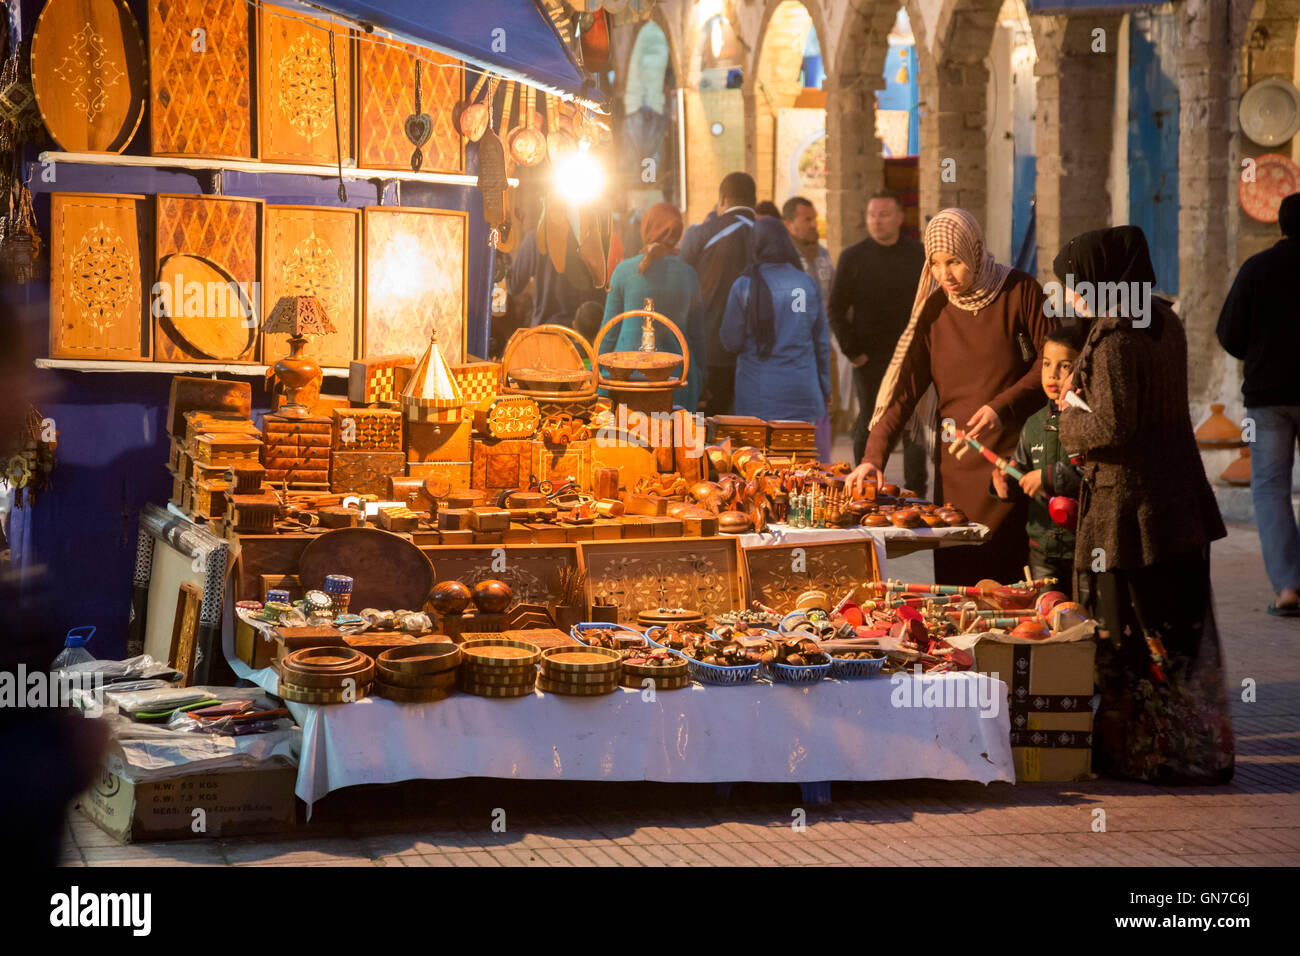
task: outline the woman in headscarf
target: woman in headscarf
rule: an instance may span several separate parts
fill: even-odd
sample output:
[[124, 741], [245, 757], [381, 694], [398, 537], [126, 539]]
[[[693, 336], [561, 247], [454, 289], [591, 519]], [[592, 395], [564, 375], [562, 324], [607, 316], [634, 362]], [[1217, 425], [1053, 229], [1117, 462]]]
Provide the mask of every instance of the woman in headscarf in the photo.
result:
[[829, 406], [831, 399], [829, 326], [817, 282], [806, 274], [784, 223], [779, 219], [762, 218], [755, 221], [755, 262], [735, 280], [730, 290], [719, 336], [725, 349], [738, 354], [735, 375], [734, 414], [770, 420], [794, 420], [815, 423], [818, 455], [823, 462], [830, 457]]
[[[652, 310], [673, 321], [683, 333], [691, 353], [686, 385], [673, 392], [674, 403], [693, 413], [696, 409], [702, 382], [699, 366], [703, 345], [700, 286], [695, 270], [678, 256], [678, 246], [684, 227], [681, 213], [674, 205], [662, 202], [649, 207], [641, 221], [642, 252], [621, 262], [613, 271], [605, 304], [604, 322], [622, 313], [643, 307], [647, 298], [653, 301]], [[642, 340], [642, 318], [630, 317], [605, 336], [600, 352], [639, 350]], [[680, 354], [681, 348], [670, 331], [655, 323], [656, 350]]]
[[[1138, 227], [1124, 226], [1081, 234], [1067, 244], [1052, 265], [1076, 312], [1092, 318], [1088, 338], [1063, 391], [1059, 439], [1071, 454], [1083, 456], [1084, 468], [1076, 542], [1076, 578], [1087, 607], [1100, 624], [1096, 667], [1101, 700], [1093, 735], [1094, 769], [1113, 775], [1162, 783], [1215, 783], [1228, 781], [1233, 774], [1234, 748], [1210, 585], [1209, 544], [1226, 533], [1196, 445], [1189, 412], [1186, 335], [1168, 301], [1150, 294], [1156, 282], [1145, 237]], [[1067, 402], [1071, 390], [1087, 408]]]
[[1004, 457], [1013, 456], [1023, 422], [1046, 402], [1040, 381], [1039, 358], [1045, 337], [1057, 323], [1044, 313], [1045, 294], [1035, 278], [997, 262], [986, 250], [979, 222], [967, 211], [950, 207], [929, 221], [924, 238], [927, 265], [921, 276], [909, 324], [901, 336], [879, 392], [863, 461], [846, 480], [855, 492], [868, 477], [883, 480], [883, 469], [905, 425], [932, 384], [937, 398], [937, 414], [923, 405], [917, 414], [936, 459], [934, 501], [954, 503], [972, 520], [989, 526], [991, 536], [979, 545], [944, 548], [934, 552], [935, 581], [945, 584], [968, 585], [990, 578], [1005, 584], [1021, 579], [1027, 555], [1026, 501], [1002, 502], [988, 495], [988, 463], [973, 452], [960, 458], [941, 452], [944, 443], [935, 440], [940, 421], [946, 430], [960, 429]]

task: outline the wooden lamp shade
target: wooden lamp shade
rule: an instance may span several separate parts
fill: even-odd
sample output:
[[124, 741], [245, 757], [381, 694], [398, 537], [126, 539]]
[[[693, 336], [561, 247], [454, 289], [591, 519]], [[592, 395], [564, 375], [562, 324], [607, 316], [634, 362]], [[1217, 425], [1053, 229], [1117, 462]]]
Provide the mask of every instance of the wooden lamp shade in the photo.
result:
[[301, 354], [308, 335], [327, 335], [336, 332], [322, 303], [316, 296], [284, 296], [279, 299], [262, 326], [263, 333], [289, 334], [290, 354], [279, 360], [268, 373], [268, 380], [273, 377], [285, 390], [285, 403], [280, 410], [280, 414], [292, 417], [305, 417], [310, 413], [307, 405], [299, 400], [304, 394], [318, 395], [322, 376], [321, 368], [315, 361]]

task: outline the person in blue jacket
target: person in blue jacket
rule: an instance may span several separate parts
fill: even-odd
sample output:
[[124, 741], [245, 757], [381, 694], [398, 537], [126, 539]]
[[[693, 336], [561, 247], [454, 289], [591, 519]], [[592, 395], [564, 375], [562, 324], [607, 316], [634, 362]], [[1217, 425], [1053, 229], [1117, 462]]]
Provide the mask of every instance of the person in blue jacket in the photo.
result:
[[798, 254], [782, 221], [761, 218], [755, 222], [755, 263], [739, 276], [731, 287], [720, 332], [721, 343], [730, 352], [737, 353], [734, 414], [770, 420], [798, 420], [815, 423], [818, 454], [823, 462], [830, 458], [829, 405], [831, 400], [829, 327], [818, 284], [803, 271]]

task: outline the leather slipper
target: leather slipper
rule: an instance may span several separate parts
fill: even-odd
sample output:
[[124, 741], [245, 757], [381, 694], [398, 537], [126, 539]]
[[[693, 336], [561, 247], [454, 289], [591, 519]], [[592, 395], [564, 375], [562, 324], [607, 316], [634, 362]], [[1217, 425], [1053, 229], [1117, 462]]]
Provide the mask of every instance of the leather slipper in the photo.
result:
[[1295, 617], [1300, 617], [1300, 604], [1280, 606], [1274, 604], [1270, 604], [1267, 609], [1267, 613], [1274, 616], [1294, 618]]

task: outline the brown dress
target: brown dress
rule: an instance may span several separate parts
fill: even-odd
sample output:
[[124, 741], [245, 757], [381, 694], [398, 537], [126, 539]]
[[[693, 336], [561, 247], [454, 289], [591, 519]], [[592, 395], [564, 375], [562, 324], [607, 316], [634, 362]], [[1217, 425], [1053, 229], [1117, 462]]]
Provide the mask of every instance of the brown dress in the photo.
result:
[[[1044, 293], [1034, 278], [1013, 268], [993, 303], [977, 312], [969, 312], [949, 303], [942, 289], [933, 294], [920, 315], [912, 343], [902, 365], [894, 401], [870, 433], [863, 460], [882, 468], [917, 403], [932, 382], [937, 392], [939, 421], [950, 418], [960, 430], [981, 405], [989, 404], [1001, 419], [1001, 428], [980, 434], [980, 442], [1006, 458], [1013, 455], [1024, 421], [1047, 402], [1039, 380], [1042, 343], [1057, 321], [1043, 313]], [[979, 545], [940, 549], [935, 552], [935, 578], [941, 584], [971, 585], [986, 577], [1005, 583], [1020, 579], [1027, 557], [1026, 502], [1001, 502], [987, 493], [992, 464], [971, 450], [959, 461], [940, 440], [936, 443], [935, 502], [952, 502], [972, 520], [989, 525], [991, 538]], [[1023, 336], [1032, 347], [1033, 358], [1025, 360], [1018, 337]]]

